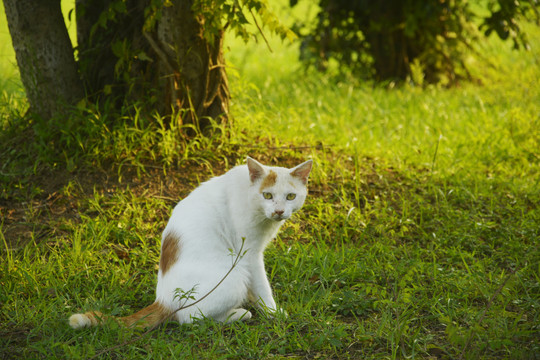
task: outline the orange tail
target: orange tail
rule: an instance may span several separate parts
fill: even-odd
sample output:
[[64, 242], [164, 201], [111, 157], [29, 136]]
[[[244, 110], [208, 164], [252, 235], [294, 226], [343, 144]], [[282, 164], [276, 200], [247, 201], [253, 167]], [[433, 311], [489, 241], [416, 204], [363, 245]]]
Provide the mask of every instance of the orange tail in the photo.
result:
[[138, 327], [145, 328], [154, 326], [161, 323], [169, 317], [170, 312], [157, 301], [152, 304], [130, 316], [118, 318], [104, 315], [100, 312], [95, 311], [87, 312], [83, 314], [74, 314], [69, 319], [69, 323], [72, 328], [76, 329], [89, 326], [96, 326], [104, 323], [107, 319], [112, 318], [128, 327]]

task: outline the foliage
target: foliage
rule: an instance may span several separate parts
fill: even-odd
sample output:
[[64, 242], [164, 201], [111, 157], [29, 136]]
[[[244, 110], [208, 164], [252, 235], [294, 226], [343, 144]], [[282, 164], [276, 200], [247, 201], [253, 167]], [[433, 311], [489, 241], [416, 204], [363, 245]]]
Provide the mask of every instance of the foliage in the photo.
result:
[[[213, 42], [215, 34], [227, 28], [246, 42], [257, 36], [258, 31], [249, 26], [251, 22], [245, 13], [250, 12], [253, 23], [257, 21], [254, 12], [260, 17], [263, 26], [273, 34], [292, 41], [296, 36], [289, 28], [282, 24], [274, 12], [269, 9], [268, 0], [247, 0], [243, 1], [229, 0], [193, 0], [191, 7], [194, 14], [204, 24], [203, 35], [208, 42]], [[91, 36], [95, 35], [101, 29], [105, 29], [113, 23], [122, 22], [125, 16], [132, 16], [136, 8], [128, 9], [127, 0], [117, 0], [109, 3], [99, 16], [98, 20], [92, 25]], [[171, 0], [164, 1], [160, 0], [150, 0], [145, 3], [143, 32], [149, 32], [155, 29], [157, 23], [161, 17], [162, 9], [173, 5]], [[126, 46], [122, 49], [120, 44], [126, 41], [125, 35], [116, 34], [117, 40], [110, 42], [115, 54], [121, 62], [126, 59], [135, 59], [143, 57], [143, 60], [150, 60], [145, 53], [128, 53]], [[76, 14], [80, 17], [86, 16], [83, 8], [82, 13]], [[117, 64], [117, 68], [122, 67]]]
[[[89, 42], [79, 46], [80, 54], [79, 58], [82, 72], [87, 78], [87, 86], [94, 91], [90, 98], [102, 95], [106, 98], [111, 96], [129, 100], [129, 94], [138, 92], [145, 81], [153, 81], [148, 74], [155, 72], [156, 61], [161, 58], [154, 55], [155, 49], [143, 38], [142, 34], [150, 34], [155, 31], [165, 9], [173, 7], [175, 1], [149, 0], [116, 0], [106, 3], [94, 22], [92, 17], [99, 5], [90, 1], [77, 7], [77, 21], [90, 21]], [[277, 16], [270, 10], [267, 0], [194, 0], [189, 2], [192, 15], [201, 26], [201, 35], [211, 46], [220, 47], [215, 41], [225, 30], [229, 30], [247, 42], [263, 32], [258, 20], [268, 32], [290, 40], [295, 39], [295, 34], [280, 22]], [[115, 59], [114, 77], [103, 75], [109, 72], [98, 62], [105, 57], [107, 52], [111, 52]], [[145, 96], [149, 91], [145, 91], [143, 96], [134, 96], [140, 102], [143, 97], [149, 102], [149, 106], [159, 107], [163, 99], [153, 96], [159, 91], [152, 91], [152, 96]], [[190, 59], [180, 59], [177, 71], [182, 71], [182, 65]], [[179, 44], [164, 44], [165, 49], [174, 49]], [[256, 23], [257, 27], [250, 26], [250, 22]], [[99, 75], [104, 79], [94, 79]]]
[[[281, 23], [275, 13], [270, 10], [267, 0], [246, 0], [242, 1], [232, 0], [195, 0], [192, 7], [195, 14], [205, 19], [205, 36], [211, 41], [210, 37], [217, 31], [229, 28], [237, 36], [241, 38], [246, 42], [255, 37], [263, 29], [257, 28], [249, 27], [250, 22], [249, 17], [258, 27], [258, 22], [255, 13], [259, 16], [263, 26], [273, 34], [277, 35], [283, 39], [287, 39], [291, 41], [295, 38], [295, 34], [287, 27]], [[252, 16], [247, 16], [247, 13]]]
[[[310, 30], [308, 24], [297, 24], [297, 29], [304, 33], [301, 56], [307, 64], [325, 70], [331, 60], [337, 61], [340, 66], [345, 66], [364, 77], [373, 77], [380, 81], [404, 80], [408, 77], [420, 83], [454, 83], [461, 78], [470, 78], [467, 63], [467, 56], [474, 51], [475, 43], [480, 41], [479, 28], [487, 36], [494, 32], [502, 39], [512, 39], [515, 48], [528, 47], [526, 35], [516, 21], [519, 16], [530, 13], [538, 15], [537, 1], [489, 0], [479, 5], [467, 1], [411, 0], [404, 1], [398, 0], [373, 1], [319, 0], [320, 10], [317, 17], [315, 28]], [[290, 5], [295, 5], [298, 1], [292, 0]]]

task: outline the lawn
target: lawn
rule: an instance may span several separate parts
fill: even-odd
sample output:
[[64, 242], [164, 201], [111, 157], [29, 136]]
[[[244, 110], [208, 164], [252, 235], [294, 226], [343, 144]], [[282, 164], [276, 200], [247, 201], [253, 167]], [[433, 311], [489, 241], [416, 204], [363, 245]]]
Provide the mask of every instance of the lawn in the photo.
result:
[[[0, 93], [0, 216], [0, 358], [211, 359], [307, 358], [312, 359], [540, 359], [540, 205], [540, 29], [524, 24], [531, 33], [532, 51], [515, 52], [510, 45], [492, 38], [480, 48], [490, 63], [469, 59], [476, 81], [450, 88], [387, 84], [383, 86], [306, 71], [297, 60], [296, 47], [270, 39], [271, 53], [263, 43], [246, 46], [233, 38], [227, 44], [234, 121], [232, 126], [210, 136], [181, 137], [180, 130], [127, 112], [111, 127], [108, 113], [89, 107], [73, 115], [70, 127], [60, 120], [31, 124], [23, 117], [27, 107], [13, 63], [13, 50], [6, 46], [5, 20], [1, 20]], [[173, 206], [201, 182], [243, 162], [247, 154], [269, 164], [289, 166], [311, 157], [316, 162], [309, 184], [310, 194], [303, 209], [285, 226], [266, 252], [267, 271], [278, 303], [290, 316], [269, 319], [259, 312], [248, 322], [225, 325], [208, 320], [189, 325], [167, 324], [146, 334], [112, 325], [75, 331], [68, 326], [67, 319], [74, 312], [93, 310], [125, 316], [153, 302], [161, 235]]]

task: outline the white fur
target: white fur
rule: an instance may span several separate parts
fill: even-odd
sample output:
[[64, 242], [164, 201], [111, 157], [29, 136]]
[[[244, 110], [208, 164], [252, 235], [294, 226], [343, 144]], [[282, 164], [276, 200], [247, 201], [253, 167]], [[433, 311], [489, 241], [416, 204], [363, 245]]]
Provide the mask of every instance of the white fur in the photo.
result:
[[[164, 275], [159, 269], [155, 299], [171, 311], [192, 303], [211, 291], [231, 268], [235, 255], [241, 251], [243, 239], [244, 243], [242, 253], [246, 252], [234, 269], [216, 289], [200, 302], [175, 313], [175, 319], [182, 323], [190, 322], [202, 316], [213, 318], [219, 321], [232, 321], [251, 318], [251, 313], [241, 307], [249, 298], [260, 308], [273, 313], [277, 308], [264, 267], [263, 252], [268, 243], [274, 238], [283, 222], [302, 206], [307, 194], [305, 182], [296, 176], [291, 176], [292, 171], [302, 166], [309, 172], [311, 168], [311, 160], [293, 169], [264, 166], [248, 158], [254, 166], [262, 168], [264, 174], [252, 181], [247, 165], [235, 167], [223, 175], [212, 179], [202, 184], [176, 206], [163, 234], [163, 239], [168, 234], [175, 234], [179, 239], [179, 258]], [[278, 175], [275, 184], [263, 190], [272, 194], [272, 200], [265, 199], [260, 190], [261, 183], [271, 170]], [[178, 288], [185, 292], [195, 288], [194, 299], [182, 300], [175, 298]], [[297, 197], [293, 200], [285, 199], [288, 193], [295, 193]]]
[[69, 319], [69, 325], [74, 329], [76, 329], [89, 326], [91, 325], [91, 321], [89, 318], [82, 314], [73, 314]]

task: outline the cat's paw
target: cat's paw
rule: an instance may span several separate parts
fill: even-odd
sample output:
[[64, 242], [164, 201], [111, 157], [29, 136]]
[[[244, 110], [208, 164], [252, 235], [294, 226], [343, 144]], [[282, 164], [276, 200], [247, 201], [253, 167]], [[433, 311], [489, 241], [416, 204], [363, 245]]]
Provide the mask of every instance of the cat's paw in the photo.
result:
[[73, 329], [77, 329], [89, 326], [91, 326], [91, 322], [90, 319], [83, 314], [73, 314], [69, 319], [69, 324]]

